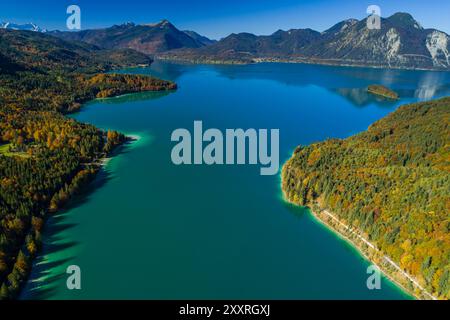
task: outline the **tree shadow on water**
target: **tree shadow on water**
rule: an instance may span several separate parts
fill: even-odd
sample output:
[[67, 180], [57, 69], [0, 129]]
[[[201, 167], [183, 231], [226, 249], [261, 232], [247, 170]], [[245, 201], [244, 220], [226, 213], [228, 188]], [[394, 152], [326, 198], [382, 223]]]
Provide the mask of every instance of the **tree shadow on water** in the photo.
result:
[[46, 232], [54, 234], [57, 234], [61, 232], [66, 231], [75, 227], [76, 227], [77, 224], [73, 223], [65, 223], [57, 222], [57, 223], [50, 225], [46, 230]]
[[[39, 300], [48, 299], [54, 297], [61, 285], [65, 285], [65, 283], [60, 281], [66, 276], [66, 268], [70, 265], [74, 258], [72, 255], [64, 258], [46, 261], [46, 256], [39, 256], [35, 261], [30, 278], [22, 292], [21, 299], [30, 300]], [[48, 249], [44, 248], [44, 252]]]
[[69, 229], [75, 227], [76, 224], [61, 223], [64, 219], [65, 215], [58, 215], [55, 222], [52, 216], [47, 222], [44, 235], [41, 252], [34, 262], [29, 279], [22, 292], [21, 299], [30, 300], [38, 300], [52, 298], [58, 290], [58, 286], [61, 286], [61, 279], [66, 276], [66, 269], [71, 263], [75, 257], [73, 249], [78, 243], [74, 241], [62, 242], [64, 239], [63, 233]]
[[[55, 297], [66, 284], [61, 280], [67, 278], [66, 269], [76, 259], [76, 250], [74, 250], [80, 243], [72, 240], [67, 237], [69, 230], [76, 228], [78, 224], [68, 220], [73, 212], [72, 210], [88, 202], [96, 191], [107, 183], [112, 177], [111, 173], [103, 168], [101, 168], [94, 179], [68, 202], [63, 209], [51, 215], [45, 225], [41, 252], [34, 261], [29, 279], [22, 291], [20, 299], [33, 300], [49, 299]], [[125, 150], [119, 151], [117, 152], [125, 152]]]
[[[112, 171], [105, 166], [102, 166], [93, 180], [76, 194], [70, 200], [62, 209], [55, 213], [51, 214], [45, 225], [41, 252], [35, 260], [32, 269], [29, 279], [22, 291], [21, 299], [32, 300], [48, 299], [56, 297], [66, 284], [63, 280], [67, 277], [66, 268], [73, 263], [76, 257], [76, 250], [74, 250], [80, 243], [67, 238], [69, 230], [76, 228], [78, 224], [73, 222], [70, 218], [76, 208], [89, 202], [95, 193], [112, 179], [114, 178]], [[134, 141], [130, 141], [115, 149], [108, 157], [115, 157], [131, 151], [129, 145]]]
[[75, 247], [75, 246], [80, 243], [73, 241], [69, 242], [59, 243], [53, 243], [47, 244], [45, 248], [45, 252], [46, 254], [50, 254]]
[[286, 209], [288, 211], [295, 217], [299, 219], [302, 219], [309, 214], [308, 210], [310, 210], [306, 207], [302, 207], [283, 200], [283, 205]]
[[[129, 102], [137, 102], [141, 101], [154, 100], [162, 98], [175, 91], [146, 91], [142, 92], [132, 93], [115, 97], [101, 99], [101, 103], [108, 104], [121, 104]], [[94, 100], [94, 101], [98, 102], [98, 100]]]
[[26, 292], [22, 298], [26, 300], [42, 300], [54, 298], [58, 291], [58, 283], [61, 283], [61, 280], [65, 277], [65, 273], [55, 275], [46, 277], [45, 280], [40, 280], [29, 284]]
[[65, 204], [64, 208], [57, 212], [57, 217], [58, 215], [62, 221], [65, 215], [70, 211], [90, 201], [91, 197], [95, 194], [96, 191], [102, 187], [109, 181], [113, 178], [112, 173], [106, 170], [103, 166], [96, 175], [94, 179], [80, 191], [76, 194]]

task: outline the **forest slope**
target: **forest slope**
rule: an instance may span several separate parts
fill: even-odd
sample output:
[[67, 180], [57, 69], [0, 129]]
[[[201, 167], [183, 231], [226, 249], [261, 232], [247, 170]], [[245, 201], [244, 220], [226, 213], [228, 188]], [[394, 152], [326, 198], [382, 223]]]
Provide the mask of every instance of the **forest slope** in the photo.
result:
[[151, 63], [151, 59], [145, 55], [129, 49], [121, 50], [103, 50], [89, 44], [71, 43], [38, 32], [6, 30], [0, 31], [0, 299], [16, 298], [30, 271], [32, 262], [40, 246], [42, 229], [48, 212], [57, 210], [92, 177], [99, 168], [94, 163], [126, 139], [122, 134], [114, 131], [103, 132], [91, 125], [80, 123], [62, 114], [77, 110], [83, 102], [91, 99], [147, 90], [169, 90], [177, 88], [174, 83], [144, 76], [100, 73], [116, 68]]
[[283, 168], [282, 175], [282, 188], [288, 200], [302, 206], [308, 206], [330, 211], [348, 226], [357, 230], [380, 250], [420, 283], [429, 292], [435, 296], [444, 299], [450, 299], [450, 97], [438, 100], [406, 105], [370, 126], [368, 130], [344, 140], [333, 139], [307, 146], [299, 146]]

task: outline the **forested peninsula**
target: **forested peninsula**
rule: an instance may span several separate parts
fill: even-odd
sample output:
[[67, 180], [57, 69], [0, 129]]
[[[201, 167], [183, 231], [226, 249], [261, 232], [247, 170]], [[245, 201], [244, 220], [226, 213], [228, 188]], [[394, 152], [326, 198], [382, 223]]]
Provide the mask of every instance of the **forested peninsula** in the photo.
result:
[[450, 97], [402, 106], [394, 112], [371, 125], [366, 131], [345, 139], [332, 139], [307, 146], [299, 146], [284, 166], [282, 172], [282, 189], [287, 200], [297, 205], [310, 207], [317, 218], [351, 242], [368, 258], [382, 269], [386, 275], [395, 281], [416, 297], [426, 299], [450, 299]]
[[62, 206], [86, 183], [91, 180], [99, 168], [97, 162], [128, 138], [116, 131], [104, 132], [91, 125], [78, 122], [63, 115], [79, 109], [83, 102], [95, 99], [142, 91], [159, 91], [176, 89], [175, 83], [146, 76], [104, 73], [115, 69], [149, 64], [153, 61], [146, 55], [130, 49], [105, 50], [89, 44], [65, 41], [42, 33], [0, 29], [0, 36], [0, 299], [11, 299], [17, 297], [30, 272], [33, 259], [40, 249], [42, 232], [47, 216]]

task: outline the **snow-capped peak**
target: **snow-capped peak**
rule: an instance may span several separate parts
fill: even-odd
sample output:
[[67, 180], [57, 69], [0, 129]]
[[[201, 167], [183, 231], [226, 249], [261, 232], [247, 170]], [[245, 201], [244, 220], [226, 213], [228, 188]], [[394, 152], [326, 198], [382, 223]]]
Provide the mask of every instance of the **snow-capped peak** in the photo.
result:
[[41, 29], [40, 27], [33, 23], [22, 24], [18, 24], [9, 22], [0, 22], [0, 28], [2, 29], [21, 30], [31, 31], [38, 32], [47, 32], [47, 30], [45, 29]]

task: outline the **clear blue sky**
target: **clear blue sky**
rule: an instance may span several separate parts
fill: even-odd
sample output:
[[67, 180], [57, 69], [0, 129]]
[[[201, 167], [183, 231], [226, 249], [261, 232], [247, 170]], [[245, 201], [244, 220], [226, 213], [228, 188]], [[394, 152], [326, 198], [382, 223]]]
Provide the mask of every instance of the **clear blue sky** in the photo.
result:
[[10, 0], [0, 2], [0, 21], [10, 21], [18, 23], [33, 22], [44, 28], [64, 30], [67, 16], [66, 11], [67, 5], [76, 4], [80, 6], [82, 15], [82, 29], [105, 27], [130, 21], [138, 23], [149, 23], [167, 19], [174, 23], [178, 28], [193, 30], [210, 37], [218, 39], [234, 32], [251, 32], [257, 34], [270, 34], [279, 29], [302, 28], [309, 27], [322, 32], [338, 21], [349, 18], [364, 18], [367, 6], [375, 3], [381, 7], [383, 18], [399, 11], [411, 13], [425, 28], [437, 28], [450, 34], [450, 0], [375, 0], [371, 1], [361, 0], [232, 0], [225, 1], [213, 0], [73, 0]]

